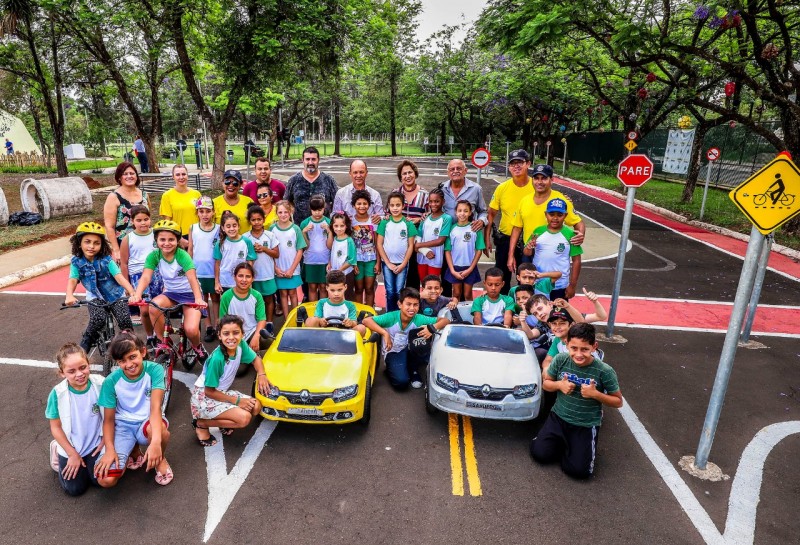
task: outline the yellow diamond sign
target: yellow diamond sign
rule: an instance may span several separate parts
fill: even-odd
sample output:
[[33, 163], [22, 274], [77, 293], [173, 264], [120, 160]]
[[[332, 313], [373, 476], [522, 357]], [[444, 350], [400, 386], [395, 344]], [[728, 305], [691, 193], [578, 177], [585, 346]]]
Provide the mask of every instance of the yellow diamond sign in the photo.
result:
[[800, 212], [800, 170], [790, 159], [784, 156], [779, 156], [729, 193], [729, 197], [742, 211], [760, 232], [767, 235]]
[[633, 140], [629, 140], [624, 146], [628, 151], [632, 152], [637, 146], [637, 145]]

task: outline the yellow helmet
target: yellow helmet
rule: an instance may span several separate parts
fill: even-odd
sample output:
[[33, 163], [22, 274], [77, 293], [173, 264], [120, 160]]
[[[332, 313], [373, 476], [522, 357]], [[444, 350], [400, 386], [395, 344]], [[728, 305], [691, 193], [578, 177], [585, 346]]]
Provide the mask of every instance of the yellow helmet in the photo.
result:
[[78, 226], [76, 231], [76, 235], [85, 234], [94, 234], [99, 235], [104, 237], [107, 234], [103, 226], [95, 222], [84, 222]]
[[160, 220], [154, 225], [152, 229], [154, 233], [158, 233], [160, 231], [168, 231], [173, 233], [180, 239], [182, 235], [181, 229], [179, 225], [175, 222], [171, 220]]

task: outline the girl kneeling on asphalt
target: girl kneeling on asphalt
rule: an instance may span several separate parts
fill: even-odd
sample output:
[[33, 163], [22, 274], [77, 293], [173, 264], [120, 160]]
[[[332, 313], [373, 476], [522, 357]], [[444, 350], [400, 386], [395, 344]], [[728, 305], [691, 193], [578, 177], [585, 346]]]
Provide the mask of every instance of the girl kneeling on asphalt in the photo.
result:
[[244, 340], [244, 326], [242, 318], [235, 315], [226, 315], [219, 320], [219, 333], [220, 344], [211, 354], [194, 386], [191, 397], [192, 425], [196, 432], [199, 444], [204, 447], [214, 446], [217, 440], [209, 431], [209, 427], [218, 427], [224, 436], [232, 435], [233, 429], [246, 427], [254, 416], [258, 415], [262, 407], [256, 399], [231, 388], [240, 363], [257, 365], [257, 390], [264, 395], [268, 394], [270, 385], [266, 375], [264, 363]]

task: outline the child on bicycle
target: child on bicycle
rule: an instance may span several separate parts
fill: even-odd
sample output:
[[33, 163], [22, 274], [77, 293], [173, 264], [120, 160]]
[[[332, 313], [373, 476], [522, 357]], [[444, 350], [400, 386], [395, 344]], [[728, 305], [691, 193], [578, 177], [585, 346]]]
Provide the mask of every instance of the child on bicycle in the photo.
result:
[[173, 481], [173, 472], [164, 454], [169, 440], [168, 422], [162, 415], [161, 407], [165, 389], [165, 379], [164, 368], [158, 363], [144, 360], [146, 349], [144, 342], [131, 332], [122, 332], [113, 339], [110, 346], [111, 357], [119, 366], [106, 378], [101, 389], [98, 404], [104, 411], [103, 432], [104, 453], [95, 464], [95, 471], [100, 485], [104, 487], [114, 487], [125, 472], [131, 452], [139, 445], [148, 445], [144, 455], [146, 470], [155, 469], [155, 482], [163, 486]]
[[253, 266], [245, 262], [236, 266], [234, 273], [236, 285], [231, 289], [222, 294], [220, 304], [220, 318], [229, 315], [236, 315], [243, 319], [244, 327], [244, 337], [251, 349], [255, 351], [259, 350], [260, 331], [265, 328], [266, 323], [265, 302], [261, 294], [252, 288], [255, 272]]
[[209, 298], [211, 302], [211, 308], [208, 314], [208, 323], [203, 341], [212, 342], [216, 337], [215, 323], [219, 310], [219, 295], [215, 290], [214, 269], [214, 260], [213, 256], [214, 248], [219, 239], [219, 225], [214, 223], [215, 217], [212, 198], [203, 195], [195, 204], [198, 217], [200, 221], [192, 226], [189, 233], [189, 244], [188, 251], [196, 267], [196, 273], [203, 295], [204, 299]]
[[[179, 225], [171, 220], [160, 220], [153, 228], [158, 248], [149, 254], [145, 261], [141, 279], [134, 295], [130, 300], [133, 304], [140, 301], [156, 270], [160, 273], [164, 286], [164, 291], [152, 300], [158, 305], [164, 307], [192, 304], [202, 307], [207, 307], [198, 282], [194, 264], [189, 254], [178, 246], [181, 233]], [[200, 340], [200, 322], [202, 315], [200, 308], [183, 306], [183, 324], [184, 330], [199, 360], [204, 363], [208, 355]], [[155, 333], [159, 340], [163, 340], [164, 326], [164, 319], [160, 310], [152, 306], [149, 309], [150, 317], [155, 329]]]
[[[155, 241], [151, 226], [151, 218], [149, 209], [143, 205], [136, 205], [131, 208], [130, 215], [134, 230], [125, 235], [120, 245], [120, 267], [123, 274], [130, 282], [134, 290], [140, 281], [145, 259], [155, 248]], [[154, 346], [155, 340], [152, 323], [149, 318], [149, 314], [145, 312], [141, 316], [141, 321], [147, 336], [147, 344]], [[161, 293], [162, 287], [160, 277], [155, 273], [153, 279], [145, 293], [146, 298], [153, 297]], [[139, 313], [139, 308], [134, 307], [131, 311], [132, 316]]]
[[103, 419], [101, 411], [95, 411], [104, 377], [90, 373], [90, 366], [86, 352], [75, 343], [68, 343], [61, 347], [56, 356], [59, 376], [64, 379], [52, 389], [48, 397], [44, 416], [50, 420], [50, 429], [54, 438], [50, 444], [50, 457], [51, 467], [57, 472], [60, 485], [69, 496], [76, 496], [83, 494], [91, 484], [98, 485], [94, 471], [94, 467], [103, 445], [102, 438]]
[[303, 234], [300, 228], [292, 222], [294, 207], [289, 201], [281, 200], [276, 205], [276, 213], [279, 219], [269, 228], [278, 242], [279, 256], [275, 263], [275, 274], [277, 288], [279, 292], [281, 305], [284, 316], [288, 316], [289, 306], [296, 307], [298, 302], [297, 289], [302, 283], [300, 273], [300, 263], [307, 245]]
[[215, 290], [221, 295], [225, 290], [233, 288], [235, 284], [233, 273], [236, 266], [242, 262], [253, 263], [256, 259], [256, 253], [251, 241], [246, 237], [239, 235], [239, 218], [232, 212], [227, 210], [222, 213], [220, 224], [220, 231], [219, 240], [214, 248], [215, 271]]
[[134, 290], [112, 257], [111, 247], [105, 236], [105, 229], [96, 222], [84, 222], [78, 226], [76, 233], [70, 238], [72, 255], [64, 305], [75, 305], [79, 301], [74, 297], [74, 292], [79, 282], [84, 286], [87, 301], [100, 300], [111, 306], [89, 305], [89, 321], [79, 345], [88, 353], [97, 340], [106, 322], [107, 313], [111, 313], [121, 330], [133, 330], [128, 304], [123, 298], [124, 294], [132, 295]]
[[195, 383], [191, 396], [192, 425], [195, 430], [199, 444], [204, 447], [213, 446], [218, 441], [209, 431], [209, 427], [218, 427], [223, 435], [228, 436], [233, 433], [233, 429], [246, 427], [254, 416], [258, 415], [262, 407], [258, 400], [231, 388], [240, 364], [253, 364], [257, 370], [257, 381], [256, 386], [262, 395], [268, 395], [270, 386], [263, 360], [252, 350], [244, 340], [244, 325], [241, 317], [229, 314], [219, 319], [219, 336], [220, 344], [212, 353]]
[[251, 204], [248, 208], [247, 217], [252, 229], [244, 234], [245, 238], [251, 241], [257, 256], [253, 266], [254, 272], [253, 288], [263, 297], [266, 313], [266, 329], [271, 336], [275, 333], [273, 322], [275, 306], [275, 294], [277, 290], [277, 285], [275, 281], [275, 258], [279, 257], [278, 243], [273, 233], [265, 227], [265, 212], [259, 205]]

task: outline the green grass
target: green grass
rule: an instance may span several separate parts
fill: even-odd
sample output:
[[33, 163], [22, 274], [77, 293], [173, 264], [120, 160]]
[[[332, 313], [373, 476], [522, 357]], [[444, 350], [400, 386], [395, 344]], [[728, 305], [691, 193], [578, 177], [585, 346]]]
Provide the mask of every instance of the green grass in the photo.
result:
[[[691, 220], [699, 220], [703, 189], [702, 185], [698, 184], [694, 192], [692, 201], [688, 203], [681, 202], [684, 184], [652, 180], [636, 190], [636, 199], [644, 201], [679, 214]], [[750, 234], [752, 225], [742, 212], [735, 206], [728, 196], [730, 190], [709, 187], [704, 214], [702, 221], [711, 224], [744, 234]], [[616, 176], [616, 166], [587, 164], [580, 166], [576, 165], [570, 166], [566, 174], [569, 177], [591, 185], [622, 192], [622, 187]], [[774, 233], [776, 243], [795, 249], [800, 249], [800, 237], [788, 235], [779, 229]], [[561, 168], [556, 168], [558, 174]]]

